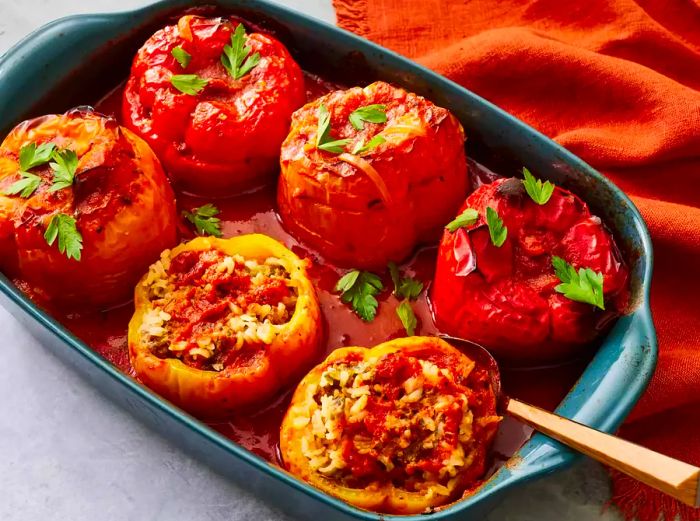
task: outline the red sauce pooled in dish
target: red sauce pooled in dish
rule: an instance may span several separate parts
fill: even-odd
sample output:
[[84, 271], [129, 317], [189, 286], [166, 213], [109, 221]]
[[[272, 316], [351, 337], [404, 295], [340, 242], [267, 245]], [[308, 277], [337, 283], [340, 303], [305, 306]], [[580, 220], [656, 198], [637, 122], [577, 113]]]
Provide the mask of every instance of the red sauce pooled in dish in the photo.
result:
[[[283, 242], [300, 256], [306, 256], [314, 261], [309, 273], [317, 292], [327, 327], [325, 350], [319, 356], [318, 363], [337, 347], [354, 345], [371, 346], [406, 334], [394, 311], [399, 302], [391, 292], [391, 281], [386, 273], [382, 275], [385, 290], [377, 296], [379, 307], [375, 320], [369, 324], [360, 320], [347, 305], [341, 303], [333, 288], [343, 270], [328, 263], [317, 263], [314, 252], [305, 250], [282, 227], [275, 212], [276, 190], [272, 187], [234, 198], [217, 201], [224, 237], [248, 233], [264, 233]], [[109, 311], [67, 316], [55, 309], [48, 309], [76, 335], [126, 374], [134, 375], [129, 363], [126, 332], [134, 307], [127, 305]], [[286, 389], [267, 408], [238, 413], [228, 421], [209, 424], [214, 428], [245, 448], [273, 463], [278, 463], [279, 428], [291, 398], [291, 389]], [[579, 377], [588, 360], [582, 359], [564, 366], [525, 371], [501, 370], [504, 393], [551, 410], [558, 404]], [[530, 437], [532, 430], [506, 417], [499, 430], [493, 447], [494, 461], [493, 468], [500, 466]], [[434, 272], [438, 248], [431, 247], [420, 250], [400, 268], [403, 273], [429, 284]], [[437, 335], [426, 296], [430, 288], [426, 288], [413, 305], [418, 320], [417, 335]], [[120, 119], [123, 84], [97, 103], [96, 110]], [[307, 101], [340, 87], [313, 75], [305, 74]], [[178, 195], [179, 210], [189, 210], [211, 201], [187, 195]], [[470, 176], [480, 182], [491, 182], [496, 176], [470, 161]], [[180, 224], [181, 237], [186, 240], [193, 236], [190, 226], [183, 220]], [[21, 281], [15, 281], [22, 290], [31, 295], [31, 288]]]

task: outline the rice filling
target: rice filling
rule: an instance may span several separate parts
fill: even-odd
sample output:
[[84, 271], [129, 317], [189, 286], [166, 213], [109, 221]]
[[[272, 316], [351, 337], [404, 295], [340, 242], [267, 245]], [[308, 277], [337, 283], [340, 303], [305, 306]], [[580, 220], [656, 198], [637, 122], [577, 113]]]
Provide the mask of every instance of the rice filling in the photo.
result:
[[[381, 359], [335, 363], [325, 368], [317, 384], [307, 388], [307, 410], [298, 410], [294, 421], [299, 428], [305, 428], [305, 435], [301, 440], [301, 451], [312, 470], [330, 479], [340, 481], [344, 486], [363, 487], [376, 480], [389, 481], [407, 490], [448, 495], [455, 489], [461, 471], [471, 465], [479, 448], [473, 432], [474, 414], [470, 408], [470, 389], [456, 383], [451, 371], [426, 360], [389, 354]], [[498, 417], [483, 419], [498, 422]]]
[[245, 356], [246, 347], [271, 344], [285, 324], [290, 321], [296, 307], [298, 292], [295, 284], [281, 259], [272, 256], [262, 260], [246, 258], [240, 255], [229, 255], [217, 249], [184, 251], [173, 258], [167, 249], [158, 261], [149, 267], [149, 272], [142, 283], [147, 292], [149, 303], [143, 314], [139, 334], [152, 352], [160, 358], [177, 358], [196, 368], [219, 371], [236, 362], [237, 357]]

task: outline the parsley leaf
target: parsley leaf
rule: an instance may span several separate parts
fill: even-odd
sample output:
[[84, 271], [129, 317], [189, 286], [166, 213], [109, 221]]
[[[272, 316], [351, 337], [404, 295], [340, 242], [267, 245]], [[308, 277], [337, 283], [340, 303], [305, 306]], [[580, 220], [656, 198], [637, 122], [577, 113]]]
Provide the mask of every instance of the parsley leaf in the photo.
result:
[[503, 221], [498, 215], [496, 211], [490, 207], [487, 207], [486, 212], [486, 219], [492, 243], [497, 247], [501, 247], [505, 241], [507, 236], [507, 228], [504, 226]]
[[194, 225], [196, 230], [199, 235], [211, 235], [217, 237], [221, 237], [220, 219], [216, 217], [220, 212], [218, 208], [210, 203], [197, 208], [193, 208], [191, 212], [185, 211], [181, 212], [183, 216]]
[[384, 137], [378, 134], [371, 138], [367, 144], [363, 144], [362, 142], [358, 143], [353, 150], [352, 153], [357, 155], [361, 155], [372, 150], [387, 140]]
[[458, 228], [467, 227], [473, 225], [477, 221], [479, 216], [477, 211], [471, 208], [466, 209], [449, 223], [446, 225], [446, 229], [453, 234]]
[[185, 94], [192, 95], [196, 95], [200, 93], [208, 83], [208, 79], [201, 78], [195, 74], [183, 74], [179, 75], [172, 75], [170, 80], [173, 87]]
[[397, 297], [412, 300], [416, 299], [419, 296], [423, 289], [423, 283], [415, 279], [408, 277], [401, 277], [397, 266], [394, 262], [390, 262], [388, 265], [390, 275], [394, 286], [394, 290], [393, 292]]
[[372, 293], [363, 292], [361, 291], [351, 299], [353, 308], [358, 315], [363, 321], [370, 322], [376, 317], [378, 302]]
[[328, 141], [330, 137], [330, 115], [328, 110], [324, 103], [320, 103], [317, 115], [318, 117], [318, 121], [316, 141], [316, 145], [317, 147], [323, 143]]
[[377, 123], [384, 123], [387, 121], [386, 110], [386, 106], [382, 104], [373, 104], [361, 107], [360, 107], [351, 113], [348, 118], [353, 127], [357, 130], [364, 130], [364, 122]]
[[409, 278], [404, 278], [401, 283], [398, 290], [398, 296], [402, 296], [410, 300], [414, 300], [419, 296], [423, 289], [423, 283], [415, 279]]
[[407, 299], [403, 299], [396, 309], [396, 313], [401, 321], [405, 329], [408, 336], [412, 336], [415, 334], [415, 330], [417, 326], [417, 319], [410, 303]]
[[543, 181], [535, 178], [527, 168], [523, 167], [524, 178], [523, 183], [526, 191], [533, 201], [540, 205], [545, 205], [552, 196], [555, 186], [551, 182], [547, 181], [543, 183]]
[[39, 145], [35, 143], [31, 143], [20, 148], [19, 161], [21, 179], [2, 191], [2, 195], [13, 195], [20, 194], [21, 197], [26, 198], [30, 197], [36, 190], [41, 183], [42, 179], [37, 175], [27, 172], [32, 168], [42, 165], [50, 161], [54, 153], [55, 147], [55, 143], [43, 143]]
[[35, 142], [28, 145], [26, 145], [21, 148], [19, 154], [20, 171], [27, 172], [32, 168], [45, 164], [51, 159], [55, 147], [55, 143], [44, 143], [37, 146]]
[[244, 26], [239, 23], [231, 37], [231, 44], [225, 46], [221, 58], [221, 62], [228, 72], [230, 76], [237, 80], [243, 77], [259, 63], [261, 58], [260, 54], [257, 52], [249, 56], [251, 48], [245, 45], [245, 38], [246, 34]]
[[72, 186], [78, 165], [78, 158], [76, 153], [68, 148], [63, 150], [54, 152], [53, 157], [54, 161], [49, 164], [54, 173], [53, 183], [49, 191], [54, 192], [58, 190]]
[[360, 274], [360, 270], [352, 270], [344, 275], [337, 283], [334, 289], [337, 292], [345, 292], [350, 290], [355, 284]]
[[330, 115], [326, 106], [322, 103], [320, 103], [318, 111], [318, 122], [316, 142], [316, 146], [318, 149], [337, 154], [343, 153], [350, 140], [348, 139], [334, 139], [330, 134]]
[[365, 271], [354, 270], [345, 274], [338, 282], [335, 287], [335, 291], [341, 293], [341, 301], [345, 303], [351, 303], [353, 309], [358, 316], [364, 321], [369, 322], [375, 318], [377, 312], [378, 302], [375, 297], [383, 288], [382, 280], [376, 275]]
[[394, 286], [394, 295], [398, 295], [399, 288], [401, 284], [401, 277], [399, 272], [398, 267], [395, 262], [391, 261], [388, 264], [389, 273]]
[[575, 270], [572, 265], [566, 262], [563, 258], [556, 256], [552, 256], [551, 260], [555, 271], [556, 276], [560, 279], [561, 282], [566, 283], [570, 282], [572, 277], [572, 271], [575, 276]]
[[316, 148], [329, 152], [339, 154], [343, 153], [345, 151], [345, 147], [349, 144], [350, 140], [348, 139], [341, 139], [327, 142], [321, 144]]
[[80, 262], [82, 247], [83, 249], [82, 236], [76, 226], [76, 221], [73, 217], [66, 214], [55, 214], [52, 217], [45, 232], [44, 237], [49, 246], [53, 245], [58, 237], [58, 248], [60, 253], [64, 253], [68, 259], [74, 259]]
[[602, 273], [596, 272], [589, 268], [579, 268], [578, 273], [573, 266], [563, 259], [553, 255], [552, 262], [555, 273], [562, 283], [556, 286], [555, 290], [571, 300], [578, 302], [587, 303], [604, 310], [603, 277]]
[[171, 50], [171, 54], [184, 70], [189, 64], [191, 60], [192, 56], [180, 46], [176, 46]]
[[41, 178], [37, 175], [21, 171], [19, 173], [22, 178], [14, 183], [4, 190], [2, 192], [3, 195], [15, 195], [19, 193], [21, 197], [26, 198], [30, 197], [36, 190], [41, 182]]

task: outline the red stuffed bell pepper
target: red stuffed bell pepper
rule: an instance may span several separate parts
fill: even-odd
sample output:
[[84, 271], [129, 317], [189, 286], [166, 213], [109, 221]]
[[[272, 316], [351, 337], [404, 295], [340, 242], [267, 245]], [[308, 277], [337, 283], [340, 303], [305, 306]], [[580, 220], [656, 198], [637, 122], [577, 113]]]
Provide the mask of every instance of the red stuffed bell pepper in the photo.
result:
[[309, 365], [317, 355], [323, 333], [320, 310], [314, 289], [306, 274], [307, 263], [275, 240], [264, 235], [252, 234], [226, 239], [200, 237], [164, 253], [138, 284], [135, 291], [135, 313], [129, 325], [129, 351], [131, 363], [140, 380], [157, 392], [192, 413], [211, 418], [223, 417], [240, 408], [269, 398]]
[[[624, 310], [628, 297], [628, 271], [611, 235], [598, 217], [591, 215], [588, 206], [573, 193], [555, 186], [551, 198], [539, 205], [528, 193], [522, 180], [511, 177], [483, 185], [468, 197], [459, 214], [471, 208], [475, 212], [473, 221], [451, 231], [446, 228], [441, 242], [431, 297], [436, 323], [443, 332], [483, 344], [502, 360], [519, 365], [526, 365], [565, 360], [575, 355], [597, 338], [614, 317]], [[498, 218], [506, 230], [505, 240], [498, 246]], [[492, 209], [491, 223], [486, 222], [487, 207]]]
[[227, 196], [271, 182], [277, 171], [280, 145], [287, 133], [292, 112], [305, 102], [305, 90], [302, 72], [285, 47], [271, 36], [259, 33], [246, 33], [242, 24], [225, 18], [210, 18], [188, 15], [181, 17], [177, 24], [158, 30], [144, 45], [135, 57], [123, 97], [123, 117], [126, 125], [149, 142], [158, 155], [175, 186], [189, 192], [215, 197]]
[[476, 485], [486, 470], [488, 452], [501, 418], [496, 414], [496, 401], [487, 370], [441, 339], [432, 337], [410, 337], [390, 341], [372, 348], [352, 347], [338, 349], [306, 376], [297, 388], [281, 427], [280, 446], [283, 461], [291, 472], [325, 492], [364, 509], [393, 514], [412, 514], [424, 512], [458, 498], [466, 490]]
[[294, 114], [290, 133], [282, 146], [278, 205], [285, 227], [294, 235], [317, 250], [326, 258], [342, 265], [359, 268], [384, 268], [388, 261], [401, 261], [410, 254], [419, 242], [438, 238], [442, 226], [452, 215], [467, 193], [467, 173], [462, 126], [448, 110], [436, 106], [426, 99], [383, 82], [376, 82], [366, 87], [334, 92], [306, 105]]
[[50, 115], [21, 123], [7, 136], [0, 147], [0, 268], [5, 274], [22, 279], [41, 300], [72, 308], [109, 307], [129, 300], [133, 286], [150, 263], [165, 249], [176, 243], [176, 213], [174, 195], [157, 158], [145, 142], [113, 120], [88, 111], [74, 110], [62, 115]]

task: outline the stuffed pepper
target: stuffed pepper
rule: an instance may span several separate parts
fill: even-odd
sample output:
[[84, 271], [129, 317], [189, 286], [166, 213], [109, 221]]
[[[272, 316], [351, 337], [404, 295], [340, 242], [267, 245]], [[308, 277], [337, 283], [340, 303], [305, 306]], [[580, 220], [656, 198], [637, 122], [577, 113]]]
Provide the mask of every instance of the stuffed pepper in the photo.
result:
[[465, 197], [467, 188], [467, 171], [464, 147], [465, 136], [462, 126], [450, 112], [417, 95], [383, 82], [376, 82], [364, 88], [357, 87], [328, 94], [298, 110], [293, 116], [291, 130], [281, 149], [281, 173], [278, 192], [278, 207], [285, 226], [292, 234], [320, 252], [325, 258], [345, 266], [359, 268], [384, 268], [388, 261], [400, 261], [408, 256], [419, 242], [438, 238], [442, 226], [454, 213]]
[[501, 419], [496, 412], [496, 401], [487, 370], [441, 339], [432, 337], [411, 337], [389, 341], [371, 349], [356, 347], [338, 349], [304, 378], [295, 392], [281, 428], [281, 453], [285, 464], [291, 472], [323, 491], [364, 509], [393, 514], [409, 514], [425, 512], [457, 498], [484, 476], [489, 448]]
[[69, 308], [108, 307], [125, 302], [130, 298], [131, 289], [148, 265], [158, 258], [160, 252], [176, 243], [176, 213], [174, 195], [157, 158], [146, 143], [114, 120], [86, 110], [74, 110], [65, 114], [45, 116], [22, 123], [12, 130], [0, 146], [0, 269], [8, 276], [22, 280], [43, 303]]
[[135, 57], [123, 96], [123, 117], [126, 125], [147, 140], [161, 159], [166, 171], [177, 187], [189, 192], [216, 197], [227, 196], [271, 182], [277, 171], [280, 145], [287, 133], [292, 112], [305, 103], [304, 79], [300, 68], [284, 46], [270, 35], [248, 31], [238, 20], [188, 15], [158, 31], [144, 44]]
[[223, 417], [237, 409], [269, 398], [288, 383], [292, 377], [306, 370], [317, 355], [323, 333], [318, 301], [306, 272], [307, 262], [299, 258], [277, 241], [264, 235], [253, 234], [224, 239], [200, 237], [163, 253], [138, 284], [135, 291], [135, 312], [129, 326], [128, 340], [130, 360], [138, 378], [155, 391], [190, 412], [207, 417]]
[[628, 271], [612, 236], [600, 219], [592, 214], [585, 202], [568, 190], [536, 179], [528, 170], [524, 181], [517, 178], [501, 179], [480, 187], [468, 198], [454, 221], [448, 224], [441, 241], [431, 297], [436, 323], [443, 332], [483, 344], [502, 360], [512, 364], [525, 365], [561, 361], [576, 355], [599, 336], [610, 322], [625, 309], [628, 297]]

